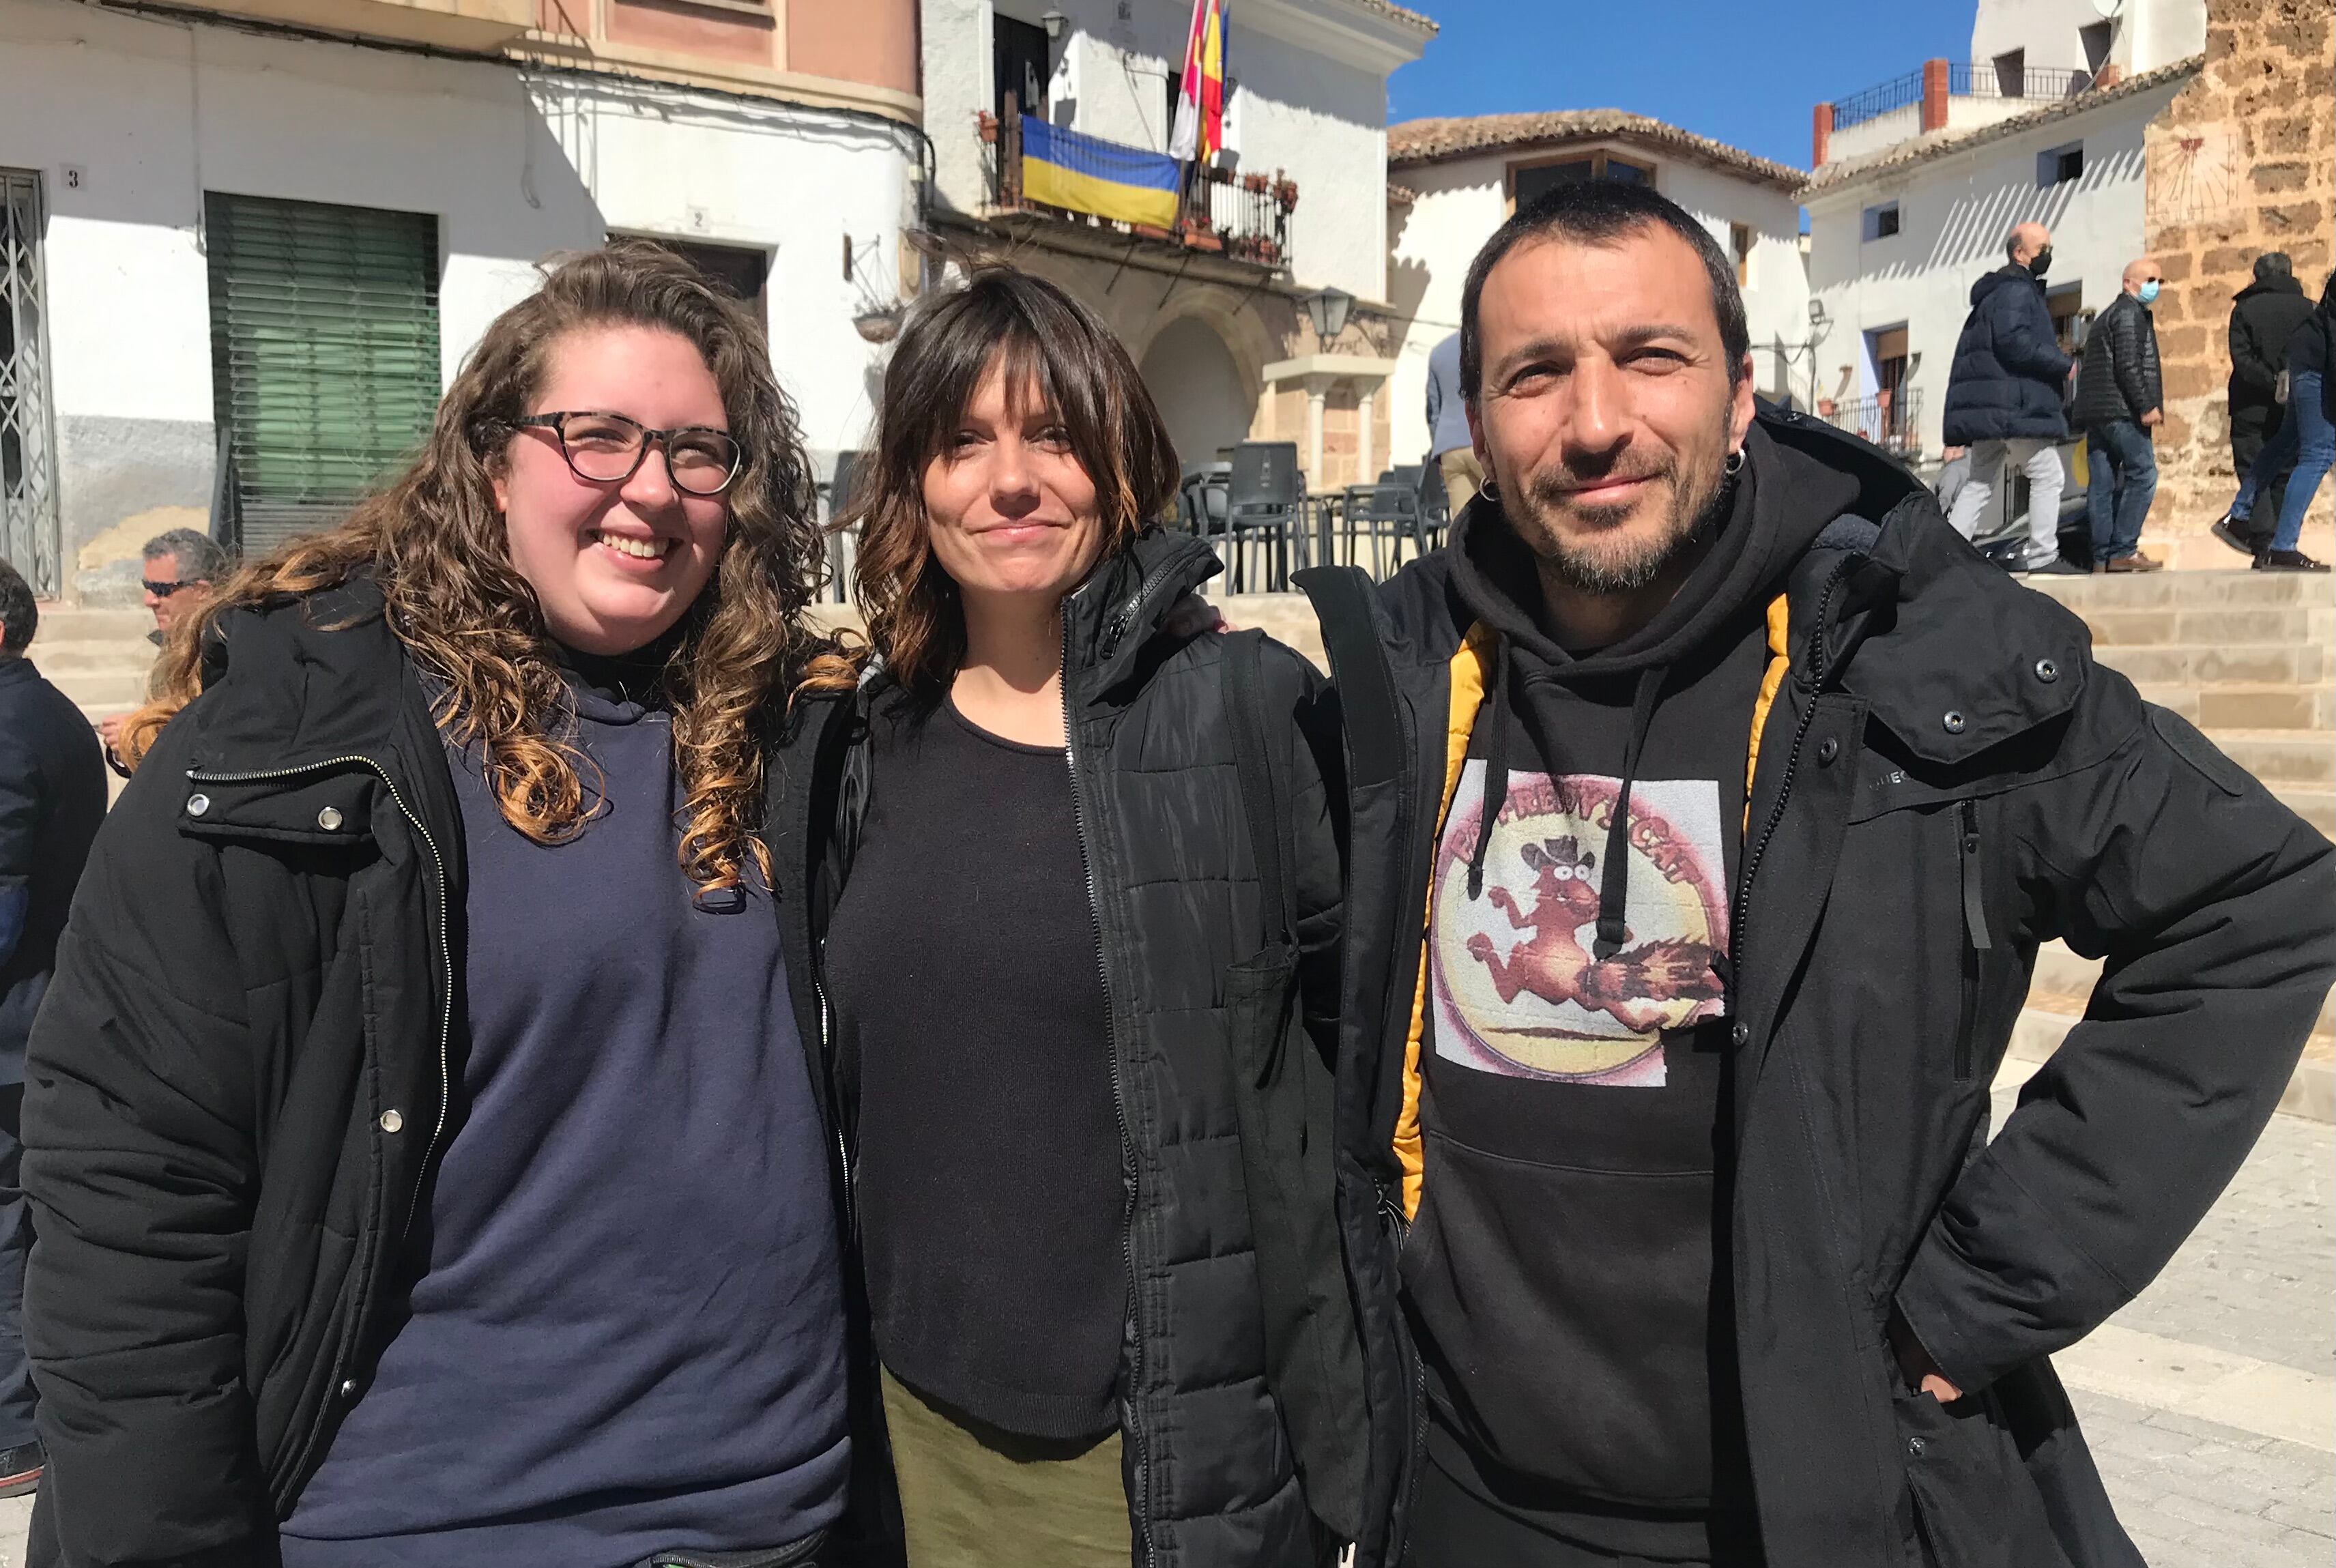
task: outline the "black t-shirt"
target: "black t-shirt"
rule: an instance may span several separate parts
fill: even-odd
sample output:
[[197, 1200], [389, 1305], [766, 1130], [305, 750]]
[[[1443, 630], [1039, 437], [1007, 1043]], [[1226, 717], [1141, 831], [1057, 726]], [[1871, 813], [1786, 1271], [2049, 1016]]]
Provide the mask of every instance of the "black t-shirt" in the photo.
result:
[[879, 702], [871, 740], [873, 784], [861, 842], [827, 938], [826, 969], [842, 1047], [857, 1063], [859, 1105], [856, 1190], [877, 1347], [894, 1375], [933, 1398], [1006, 1430], [1037, 1437], [1091, 1437], [1113, 1427], [1127, 1295], [1124, 1165], [1097, 947], [1064, 751], [1015, 744], [975, 728], [949, 704], [922, 716], [897, 698]]

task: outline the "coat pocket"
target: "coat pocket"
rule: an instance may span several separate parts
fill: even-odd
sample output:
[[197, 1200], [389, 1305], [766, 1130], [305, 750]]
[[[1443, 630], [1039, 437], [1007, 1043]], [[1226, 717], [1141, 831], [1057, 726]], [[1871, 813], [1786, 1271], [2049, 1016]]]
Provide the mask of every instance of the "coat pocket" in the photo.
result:
[[2068, 1568], [2030, 1475], [2020, 1463], [1999, 1402], [1984, 1393], [1943, 1405], [1927, 1394], [1901, 1391], [1896, 1398], [1896, 1411], [1915, 1530], [1930, 1568]]
[[1359, 1339], [1335, 1211], [1331, 1084], [1299, 1020], [1295, 949], [1281, 943], [1228, 969], [1225, 1013], [1241, 1156], [1265, 1329], [1266, 1378], [1280, 1407], [1309, 1509], [1344, 1541], [1355, 1539], [1362, 1522], [1368, 1411]]

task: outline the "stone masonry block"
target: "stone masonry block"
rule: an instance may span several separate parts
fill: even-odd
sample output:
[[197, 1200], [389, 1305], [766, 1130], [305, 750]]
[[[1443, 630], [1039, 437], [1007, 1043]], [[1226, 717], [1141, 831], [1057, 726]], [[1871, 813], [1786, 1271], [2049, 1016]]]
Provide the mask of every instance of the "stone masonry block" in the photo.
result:
[[2267, 194], [2289, 192], [2303, 189], [2310, 176], [2309, 165], [2299, 161], [2255, 165], [2250, 176], [2257, 191]]

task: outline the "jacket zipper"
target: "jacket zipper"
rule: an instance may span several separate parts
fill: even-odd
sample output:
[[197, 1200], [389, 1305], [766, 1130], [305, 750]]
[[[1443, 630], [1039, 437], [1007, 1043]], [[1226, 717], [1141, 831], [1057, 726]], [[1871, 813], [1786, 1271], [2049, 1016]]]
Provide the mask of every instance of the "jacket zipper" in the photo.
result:
[[[1077, 760], [1076, 726], [1072, 703], [1071, 618], [1067, 603], [1062, 612], [1060, 686], [1065, 725], [1065, 760], [1071, 779], [1075, 832], [1085, 883], [1098, 975], [1105, 1003], [1105, 1033], [1113, 1086], [1114, 1106], [1126, 1165], [1125, 1219], [1122, 1228], [1123, 1258], [1129, 1289], [1129, 1312], [1134, 1330], [1130, 1336], [1130, 1417], [1127, 1435], [1134, 1452], [1134, 1497], [1131, 1514], [1144, 1563], [1153, 1563], [1155, 1553], [1149, 1528], [1148, 1487], [1149, 1470], [1141, 1422], [1135, 1416], [1143, 1377], [1144, 1339], [1139, 1305], [1140, 1283], [1132, 1245], [1140, 1174], [1127, 1113], [1118, 1057], [1098, 887], [1088, 846]], [[1131, 623], [1144, 599], [1142, 592], [1114, 620]]]
[[1751, 891], [1757, 870], [1782, 820], [1805, 744], [1815, 716], [1815, 697], [1822, 695], [1834, 673], [1826, 645], [1826, 618], [1836, 589], [1846, 575], [1850, 562], [1845, 560], [1830, 575], [1819, 598], [1810, 641], [1812, 672], [1815, 678], [1811, 700], [1796, 723], [1776, 798], [1758, 836], [1746, 858], [1739, 881], [1731, 934], [1731, 969], [1741, 994]]
[[[409, 1236], [425, 1175], [444, 1130], [451, 1097], [450, 1036], [453, 994], [451, 950], [448, 936], [447, 881], [443, 855], [421, 817], [408, 805], [389, 771], [372, 757], [349, 754], [292, 768], [222, 773], [189, 769], [190, 782], [218, 784], [268, 782], [321, 773], [346, 766], [363, 766], [381, 778], [392, 799], [429, 852], [438, 904], [437, 949], [440, 961], [443, 1000], [439, 1028], [438, 1053], [441, 1094], [435, 1121], [416, 1174], [398, 1236], [401, 1248]], [[344, 1335], [336, 1347], [326, 1386], [328, 1401], [340, 1396], [354, 1332]], [[309, 1444], [314, 1445], [319, 1428], [311, 1430]], [[304, 1451], [298, 1464], [305, 1467], [308, 1456]], [[364, 1301], [353, 1304], [361, 1317]]]
[[1954, 1049], [1954, 1077], [1958, 1083], [1969, 1082], [1975, 1070], [1974, 1029], [1982, 954], [1992, 947], [1985, 919], [1983, 869], [1977, 800], [1967, 798], [1960, 803], [1959, 852], [1961, 899], [1966, 939], [1963, 945], [1961, 1005]]

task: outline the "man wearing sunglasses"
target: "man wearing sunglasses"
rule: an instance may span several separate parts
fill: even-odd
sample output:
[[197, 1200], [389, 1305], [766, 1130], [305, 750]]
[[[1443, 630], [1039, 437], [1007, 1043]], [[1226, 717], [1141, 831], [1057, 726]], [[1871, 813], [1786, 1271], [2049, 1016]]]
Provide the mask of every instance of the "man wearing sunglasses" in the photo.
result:
[[[177, 528], [149, 539], [142, 550], [142, 601], [156, 621], [149, 640], [161, 645], [177, 621], [199, 611], [233, 564], [225, 550], [205, 533], [190, 528]], [[97, 726], [110, 760], [125, 715], [112, 715], [102, 719]]]

